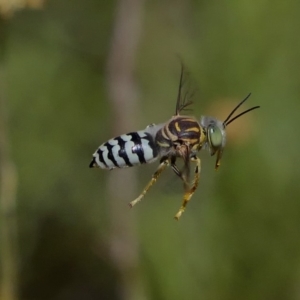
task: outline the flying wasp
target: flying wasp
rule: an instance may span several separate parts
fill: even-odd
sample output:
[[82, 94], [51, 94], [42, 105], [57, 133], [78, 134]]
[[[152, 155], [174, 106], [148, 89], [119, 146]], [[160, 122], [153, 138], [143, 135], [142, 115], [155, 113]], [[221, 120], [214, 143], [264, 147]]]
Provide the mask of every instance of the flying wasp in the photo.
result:
[[[175, 173], [183, 182], [185, 192], [184, 193], [182, 204], [175, 216], [177, 221], [185, 210], [187, 204], [195, 192], [198, 186], [201, 168], [201, 161], [197, 155], [201, 149], [208, 149], [211, 155], [216, 155], [215, 169], [218, 169], [226, 142], [226, 127], [236, 119], [249, 112], [261, 106], [255, 106], [244, 111], [234, 117], [232, 117], [239, 107], [250, 97], [251, 93], [246, 96], [231, 112], [223, 122], [208, 116], [202, 116], [199, 122], [195, 117], [179, 114], [192, 104], [190, 92], [184, 92], [183, 88], [185, 71], [182, 64], [175, 113], [167, 122], [160, 124], [150, 124], [143, 130], [127, 133], [111, 139], [104, 143], [97, 149], [89, 166], [91, 168], [97, 167], [104, 169], [125, 168], [147, 163], [151, 163], [160, 158], [160, 164], [151, 179], [142, 192], [137, 198], [128, 204], [132, 207], [141, 201], [150, 188], [157, 180], [166, 167], [170, 166]], [[191, 183], [189, 178], [191, 162], [195, 163], [194, 178]], [[182, 159], [184, 163], [184, 167], [180, 170], [176, 163], [177, 159]]]

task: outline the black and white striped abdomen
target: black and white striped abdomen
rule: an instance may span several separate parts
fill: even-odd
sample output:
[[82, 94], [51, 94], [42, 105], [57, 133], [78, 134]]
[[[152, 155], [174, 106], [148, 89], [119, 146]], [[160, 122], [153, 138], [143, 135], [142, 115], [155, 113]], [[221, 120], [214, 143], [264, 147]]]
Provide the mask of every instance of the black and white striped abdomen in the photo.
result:
[[103, 169], [108, 169], [129, 167], [141, 164], [154, 162], [158, 155], [158, 150], [153, 137], [150, 133], [144, 130], [140, 130], [142, 131], [133, 132], [126, 134], [121, 135], [115, 138], [109, 140], [105, 143], [101, 145], [93, 155], [93, 159], [90, 164], [90, 167], [99, 167]]

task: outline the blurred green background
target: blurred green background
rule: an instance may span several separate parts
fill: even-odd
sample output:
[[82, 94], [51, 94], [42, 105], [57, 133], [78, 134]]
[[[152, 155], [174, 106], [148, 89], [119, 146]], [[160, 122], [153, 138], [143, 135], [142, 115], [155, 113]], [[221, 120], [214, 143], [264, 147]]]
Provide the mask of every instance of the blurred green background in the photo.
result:
[[[2, 168], [8, 158], [13, 163], [18, 177], [10, 210], [5, 204], [6, 172], [3, 167], [1, 191], [1, 299], [89, 299], [161, 300], [168, 299], [300, 299], [300, 208], [299, 128], [300, 3], [296, 1], [141, 1], [129, 0], [109, 1], [49, 0], [38, 9], [23, 8], [1, 17], [1, 96], [7, 112], [5, 135], [8, 146], [1, 159]], [[198, 90], [194, 98], [193, 116], [212, 115], [223, 120], [236, 104], [250, 92], [253, 92], [243, 109], [260, 104], [259, 109], [232, 123], [228, 128], [228, 141], [219, 171], [214, 171], [215, 160], [205, 151], [198, 153], [203, 162], [199, 187], [179, 222], [172, 218], [180, 206], [183, 193], [182, 184], [171, 170], [167, 170], [141, 203], [131, 210], [126, 205], [140, 193], [159, 163], [111, 172], [87, 168], [93, 153], [98, 146], [113, 136], [145, 128], [147, 124], [164, 122], [174, 114], [180, 68], [179, 54], [196, 83]], [[133, 86], [136, 101], [124, 96], [119, 109], [113, 92], [123, 94], [127, 84]], [[122, 67], [128, 70], [130, 81], [123, 80]], [[123, 25], [132, 22], [132, 27]]]

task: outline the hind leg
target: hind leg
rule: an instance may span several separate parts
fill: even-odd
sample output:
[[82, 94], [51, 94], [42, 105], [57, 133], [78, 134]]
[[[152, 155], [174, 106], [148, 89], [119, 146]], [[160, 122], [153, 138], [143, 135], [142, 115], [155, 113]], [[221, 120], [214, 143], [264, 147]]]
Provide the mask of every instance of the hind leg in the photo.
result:
[[146, 186], [140, 195], [134, 200], [129, 203], [129, 206], [132, 207], [142, 200], [145, 195], [152, 185], [156, 182], [158, 178], [165, 169], [169, 164], [169, 160], [166, 158], [162, 160], [161, 161], [161, 162], [155, 173], [153, 174], [152, 178], [148, 184]]

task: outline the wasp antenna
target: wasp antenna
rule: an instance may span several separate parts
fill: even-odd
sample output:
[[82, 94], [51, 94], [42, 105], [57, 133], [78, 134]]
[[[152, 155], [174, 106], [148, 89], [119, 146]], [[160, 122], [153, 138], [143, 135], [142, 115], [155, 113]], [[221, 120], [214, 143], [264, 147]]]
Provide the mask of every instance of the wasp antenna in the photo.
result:
[[248, 109], [245, 111], [239, 114], [232, 119], [228, 121], [226, 122], [228, 123], [222, 123], [226, 125], [224, 126], [227, 126], [232, 122], [241, 116], [255, 109], [260, 108], [260, 106], [256, 106], [254, 107], [253, 107], [249, 109]]
[[228, 125], [230, 123], [228, 122], [230, 118], [241, 105], [251, 96], [251, 93], [250, 93], [236, 106], [228, 116], [223, 123], [224, 125]]

